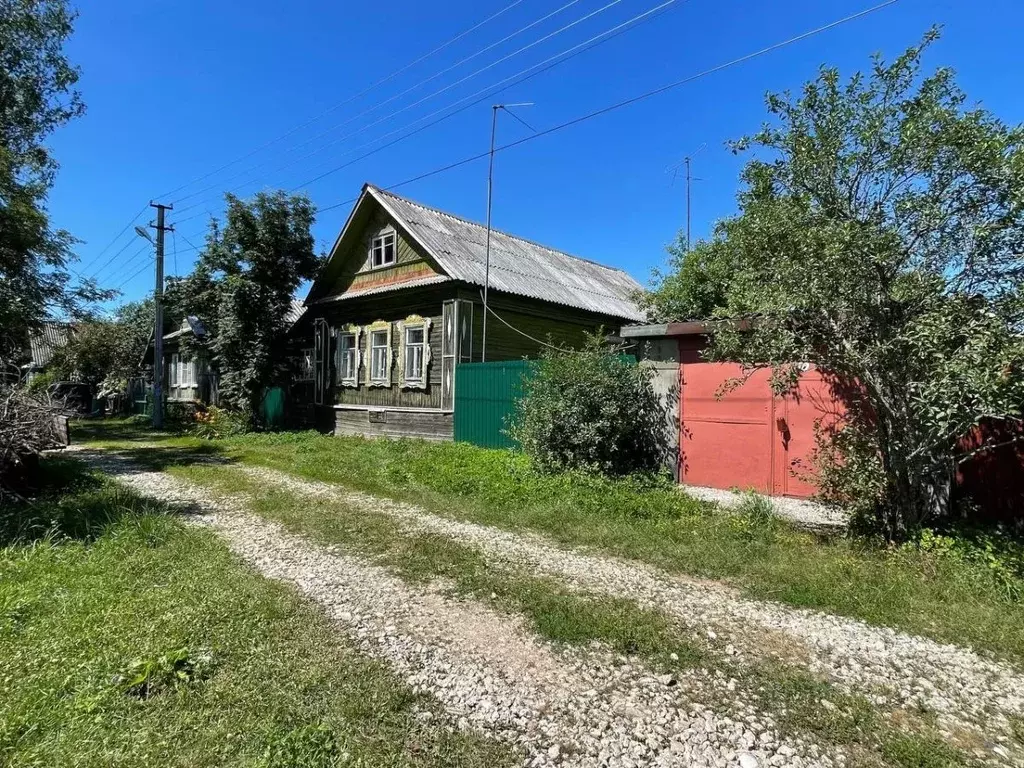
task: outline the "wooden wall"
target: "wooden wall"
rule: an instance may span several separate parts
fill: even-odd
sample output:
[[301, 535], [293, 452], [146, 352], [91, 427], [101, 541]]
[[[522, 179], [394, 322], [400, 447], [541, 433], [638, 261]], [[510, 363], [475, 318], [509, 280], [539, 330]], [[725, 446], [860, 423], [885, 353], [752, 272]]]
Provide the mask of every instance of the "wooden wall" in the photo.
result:
[[[355, 387], [341, 385], [335, 365], [333, 344], [331, 349], [332, 383], [331, 402], [341, 405], [364, 405], [376, 407], [409, 408], [441, 408], [441, 346], [442, 334], [441, 319], [443, 295], [436, 290], [426, 291], [399, 291], [352, 302], [341, 301], [324, 306], [322, 315], [333, 329], [352, 324], [364, 327], [378, 321], [392, 322], [392, 359], [391, 382], [390, 387], [370, 386], [366, 384], [366, 371], [369, 361], [366, 351], [366, 331], [360, 337], [361, 362]], [[418, 315], [432, 320], [427, 340], [431, 355], [427, 368], [427, 385], [425, 389], [404, 388], [399, 378], [399, 356], [401, 352], [401, 340], [397, 324], [411, 315]]]
[[451, 412], [431, 411], [377, 411], [358, 409], [335, 409], [335, 435], [358, 435], [374, 437], [406, 437], [439, 440], [451, 440], [453, 436], [453, 418]]
[[[432, 263], [402, 236], [401, 232], [383, 211], [377, 211], [371, 218], [355, 245], [347, 252], [336, 256], [344, 266], [338, 278], [332, 286], [330, 295], [338, 295], [347, 292], [355, 292], [393, 283], [437, 275], [438, 271]], [[370, 260], [370, 241], [390, 227], [395, 230], [396, 238], [396, 265], [373, 269]]]
[[[529, 299], [493, 293], [488, 297], [491, 310], [516, 329], [511, 328], [493, 315], [489, 317], [487, 327], [487, 361], [513, 360], [538, 357], [544, 346], [540, 341], [564, 348], [576, 348], [582, 345], [586, 333], [596, 331], [603, 326], [607, 333], [616, 333], [622, 324], [621, 320], [597, 317], [566, 307], [538, 302]], [[481, 362], [483, 346], [483, 305], [478, 292], [463, 291], [459, 297], [473, 301], [473, 339], [472, 362]]]

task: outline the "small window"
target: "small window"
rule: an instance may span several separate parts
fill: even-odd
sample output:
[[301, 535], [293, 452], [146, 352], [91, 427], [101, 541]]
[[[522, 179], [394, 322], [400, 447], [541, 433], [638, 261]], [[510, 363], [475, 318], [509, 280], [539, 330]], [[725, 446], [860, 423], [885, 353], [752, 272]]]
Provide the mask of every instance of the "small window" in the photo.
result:
[[348, 384], [355, 384], [357, 377], [357, 357], [356, 336], [352, 333], [343, 333], [339, 336], [338, 353], [338, 369], [341, 381]]
[[370, 340], [371, 354], [371, 381], [376, 382], [385, 382], [388, 378], [388, 359], [389, 355], [388, 342], [389, 333], [385, 330], [376, 330], [371, 332]]
[[377, 268], [392, 265], [396, 263], [396, 236], [394, 232], [390, 231], [372, 239], [371, 244], [371, 268]]
[[195, 364], [194, 360], [190, 360], [181, 362], [181, 369], [180, 380], [181, 386], [190, 387], [195, 385]]
[[180, 359], [178, 354], [172, 354], [170, 360], [170, 369], [169, 382], [170, 386], [175, 387], [179, 386]]
[[405, 348], [404, 375], [405, 381], [412, 383], [422, 383], [424, 378], [425, 344], [425, 330], [423, 326], [405, 328]]

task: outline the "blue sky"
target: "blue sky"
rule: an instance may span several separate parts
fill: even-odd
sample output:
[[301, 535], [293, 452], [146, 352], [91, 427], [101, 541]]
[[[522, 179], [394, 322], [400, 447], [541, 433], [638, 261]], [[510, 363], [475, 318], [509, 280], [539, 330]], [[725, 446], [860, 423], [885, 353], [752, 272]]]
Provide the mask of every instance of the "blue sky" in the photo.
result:
[[[81, 272], [98, 275], [105, 286], [120, 286], [127, 301], [153, 290], [148, 249], [130, 230], [98, 256], [151, 197], [176, 204], [169, 219], [179, 230], [168, 242], [167, 272], [187, 275], [210, 214], [219, 214], [223, 189], [244, 196], [266, 188], [300, 188], [322, 209], [352, 199], [366, 180], [385, 187], [487, 149], [491, 102], [535, 102], [517, 113], [539, 130], [717, 65], [871, 6], [871, 0], [676, 0], [658, 17], [386, 150], [308, 185], [304, 183], [378, 145], [370, 142], [655, 7], [663, 0], [623, 0], [471, 78], [473, 72], [609, 4], [613, 0], [579, 0], [540, 24], [416, 89], [416, 84], [565, 5], [570, 0], [523, 0], [439, 53], [226, 170], [169, 195], [163, 194], [217, 169], [330, 108], [514, 2], [510, 0], [369, 3], [196, 0], [150, 3], [127, 0], [91, 0], [82, 10], [67, 53], [81, 68], [87, 115], [53, 135], [51, 144], [62, 168], [49, 202], [54, 223], [80, 238]], [[930, 50], [928, 65], [954, 67], [969, 97], [1013, 124], [1024, 120], [1018, 77], [1023, 70], [1024, 3], [1017, 1], [904, 0], [877, 13], [659, 96], [501, 153], [495, 160], [494, 226], [620, 268], [645, 283], [684, 221], [684, 186], [668, 169], [703, 146], [694, 159], [693, 232], [698, 238], [734, 209], [741, 160], [725, 150], [724, 142], [757, 128], [764, 118], [764, 92], [797, 88], [826, 62], [848, 72], [865, 67], [872, 52], [895, 56], [933, 24], [944, 25], [943, 39]], [[397, 189], [398, 193], [479, 221], [485, 215], [486, 159]], [[320, 214], [315, 231], [319, 247], [327, 250], [349, 213], [345, 204]], [[528, 129], [508, 117], [500, 120], [498, 144], [527, 136]], [[432, 92], [468, 78], [431, 98]]]

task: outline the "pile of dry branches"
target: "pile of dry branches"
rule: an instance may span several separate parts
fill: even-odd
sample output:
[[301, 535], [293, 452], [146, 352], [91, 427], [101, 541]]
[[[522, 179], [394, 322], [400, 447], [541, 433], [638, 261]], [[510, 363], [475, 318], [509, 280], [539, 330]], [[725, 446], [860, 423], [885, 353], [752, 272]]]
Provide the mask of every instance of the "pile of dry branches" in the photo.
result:
[[25, 484], [42, 451], [67, 445], [67, 419], [63, 402], [44, 395], [36, 395], [18, 387], [0, 387], [0, 500], [5, 495], [20, 496], [18, 492]]

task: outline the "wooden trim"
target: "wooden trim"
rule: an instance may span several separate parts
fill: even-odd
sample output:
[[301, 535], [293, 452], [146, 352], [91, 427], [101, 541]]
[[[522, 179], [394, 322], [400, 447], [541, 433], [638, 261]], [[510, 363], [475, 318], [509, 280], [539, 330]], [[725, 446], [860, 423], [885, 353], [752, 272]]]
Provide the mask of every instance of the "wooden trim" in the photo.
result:
[[402, 406], [384, 406], [364, 405], [342, 404], [336, 404], [331, 407], [336, 410], [371, 411], [379, 412], [386, 411], [416, 413], [452, 413], [452, 409]]

